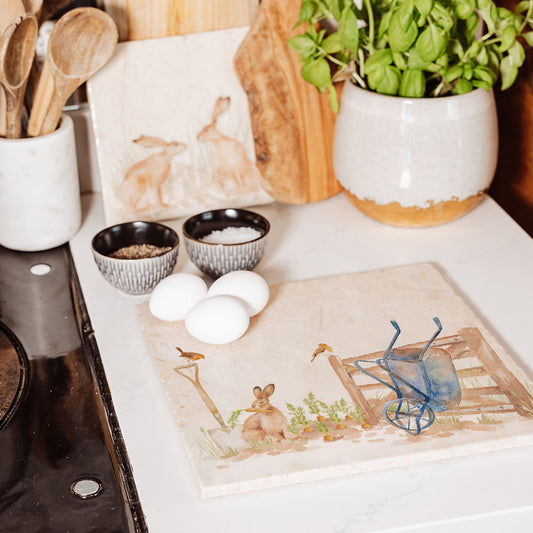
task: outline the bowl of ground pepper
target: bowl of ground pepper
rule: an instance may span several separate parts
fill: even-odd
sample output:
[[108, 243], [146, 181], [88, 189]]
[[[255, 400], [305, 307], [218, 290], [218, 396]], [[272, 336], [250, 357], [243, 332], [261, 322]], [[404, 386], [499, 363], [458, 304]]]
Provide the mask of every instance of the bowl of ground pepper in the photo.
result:
[[124, 293], [131, 295], [149, 294], [157, 284], [165, 277], [172, 273], [178, 258], [179, 238], [176, 232], [167, 226], [154, 222], [134, 221], [115, 225], [104, 229], [95, 235], [92, 241], [92, 253], [97, 266], [104, 278], [114, 287]]

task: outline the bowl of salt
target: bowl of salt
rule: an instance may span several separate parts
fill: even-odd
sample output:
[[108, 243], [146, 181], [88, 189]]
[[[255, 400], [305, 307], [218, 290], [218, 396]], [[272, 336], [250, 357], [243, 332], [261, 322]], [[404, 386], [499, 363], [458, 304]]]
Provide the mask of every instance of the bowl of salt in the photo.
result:
[[184, 222], [182, 229], [186, 250], [191, 260], [202, 272], [215, 279], [229, 272], [239, 270], [253, 270], [263, 258], [267, 244], [270, 227], [269, 221], [260, 214], [242, 209], [228, 208], [208, 211], [192, 216]]

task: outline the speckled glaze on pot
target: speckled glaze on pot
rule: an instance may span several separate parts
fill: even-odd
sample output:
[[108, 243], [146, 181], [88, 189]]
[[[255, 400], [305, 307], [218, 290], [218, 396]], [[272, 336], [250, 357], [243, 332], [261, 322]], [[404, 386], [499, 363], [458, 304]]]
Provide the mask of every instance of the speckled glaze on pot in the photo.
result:
[[460, 217], [475, 207], [482, 199], [494, 176], [497, 162], [498, 132], [496, 109], [493, 93], [480, 89], [463, 95], [434, 98], [413, 99], [381, 95], [346, 83], [343, 90], [340, 110], [336, 124], [334, 144], [334, 167], [337, 178], [344, 188], [349, 199], [368, 216], [389, 224], [404, 226], [429, 226], [443, 223]]

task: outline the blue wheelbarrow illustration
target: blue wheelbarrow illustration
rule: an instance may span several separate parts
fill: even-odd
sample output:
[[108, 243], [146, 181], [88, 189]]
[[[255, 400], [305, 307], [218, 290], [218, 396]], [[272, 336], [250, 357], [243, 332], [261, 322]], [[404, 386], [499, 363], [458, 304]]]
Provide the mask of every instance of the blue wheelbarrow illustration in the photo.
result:
[[[435, 412], [442, 412], [457, 407], [461, 400], [461, 389], [457, 378], [457, 374], [450, 355], [443, 349], [430, 346], [443, 329], [439, 317], [432, 318], [438, 329], [422, 349], [409, 347], [392, 349], [401, 332], [397, 321], [390, 321], [396, 331], [383, 357], [375, 360], [361, 360], [353, 362], [360, 371], [378, 381], [396, 393], [397, 398], [386, 403], [382, 410], [383, 415], [389, 423], [414, 435], [429, 427], [435, 420]], [[362, 367], [360, 363], [373, 363], [386, 372], [390, 380], [389, 383]]]

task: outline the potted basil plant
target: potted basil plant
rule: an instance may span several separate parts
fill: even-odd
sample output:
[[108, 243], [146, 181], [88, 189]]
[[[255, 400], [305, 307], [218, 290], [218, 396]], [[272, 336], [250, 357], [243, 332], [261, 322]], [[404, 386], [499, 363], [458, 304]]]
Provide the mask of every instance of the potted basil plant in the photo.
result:
[[[425, 226], [443, 223], [463, 215], [479, 203], [493, 178], [497, 161], [498, 139], [497, 119], [492, 87], [499, 80], [502, 91], [512, 86], [525, 59], [524, 46], [533, 46], [533, 0], [519, 2], [513, 11], [498, 6], [491, 0], [303, 0], [296, 26], [304, 25], [305, 32], [292, 37], [287, 44], [300, 55], [302, 77], [323, 93], [327, 92], [333, 110], [338, 113], [333, 151], [335, 173], [351, 201], [366, 214], [383, 222], [405, 226]], [[340, 110], [334, 85], [336, 81], [344, 81]]]

